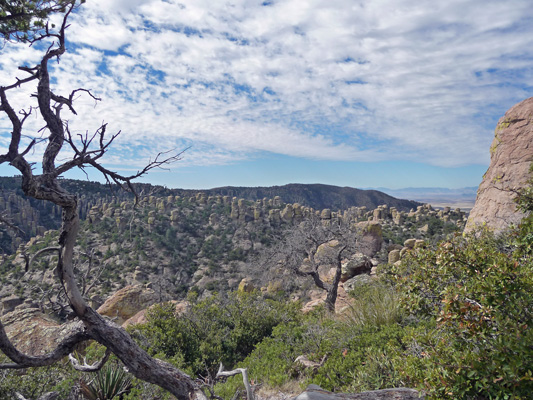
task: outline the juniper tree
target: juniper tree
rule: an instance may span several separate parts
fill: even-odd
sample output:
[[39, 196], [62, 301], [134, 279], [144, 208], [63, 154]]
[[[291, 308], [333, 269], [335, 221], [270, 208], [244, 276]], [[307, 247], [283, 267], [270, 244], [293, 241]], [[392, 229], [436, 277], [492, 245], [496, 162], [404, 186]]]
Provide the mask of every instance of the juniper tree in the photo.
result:
[[[263, 263], [271, 268], [276, 265], [297, 276], [311, 278], [316, 287], [326, 292], [325, 307], [330, 312], [334, 312], [338, 294], [338, 288], [341, 281], [343, 260], [358, 251], [360, 247], [358, 241], [360, 235], [350, 218], [335, 218], [324, 220], [318, 216], [311, 214], [298, 224], [289, 227], [278, 241], [277, 245], [271, 248], [263, 259]], [[322, 264], [333, 267], [335, 272], [329, 281], [323, 278], [319, 272], [319, 268]], [[370, 270], [371, 266], [369, 260], [365, 264], [366, 269]]]

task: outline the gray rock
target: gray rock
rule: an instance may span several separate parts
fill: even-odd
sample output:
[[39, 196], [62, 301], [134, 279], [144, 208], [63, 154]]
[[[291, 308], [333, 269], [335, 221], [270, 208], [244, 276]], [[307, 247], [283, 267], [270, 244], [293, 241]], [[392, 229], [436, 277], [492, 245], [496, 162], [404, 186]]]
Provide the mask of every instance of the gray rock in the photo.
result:
[[357, 290], [358, 287], [361, 286], [371, 283], [375, 278], [367, 274], [363, 274], [354, 277], [350, 279], [343, 283], [343, 287], [345, 291], [349, 292]]
[[357, 227], [360, 231], [362, 236], [358, 241], [358, 246], [361, 252], [369, 257], [373, 257], [376, 253], [380, 251], [383, 243], [382, 228], [381, 224], [374, 221], [363, 222], [357, 223]]
[[370, 272], [373, 265], [369, 258], [365, 255], [361, 253], [356, 253], [346, 262], [342, 264], [341, 269], [341, 281], [345, 281], [357, 275]]
[[423, 399], [424, 397], [421, 393], [416, 390], [407, 388], [398, 388], [377, 390], [353, 394], [341, 393], [335, 393], [324, 390], [317, 385], [312, 384], [308, 386], [306, 390], [291, 400], [372, 400], [416, 400]]

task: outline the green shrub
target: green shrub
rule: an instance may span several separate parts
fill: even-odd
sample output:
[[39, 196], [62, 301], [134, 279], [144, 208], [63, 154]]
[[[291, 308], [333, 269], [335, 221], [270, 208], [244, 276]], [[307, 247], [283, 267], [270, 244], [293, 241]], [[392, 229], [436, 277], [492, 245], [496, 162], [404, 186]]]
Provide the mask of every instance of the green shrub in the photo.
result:
[[411, 341], [420, 350], [403, 353], [403, 368], [411, 383], [423, 388], [436, 398], [528, 398], [533, 388], [532, 368], [533, 364], [532, 330], [533, 312], [533, 264], [531, 258], [525, 257], [509, 245], [508, 238], [497, 238], [489, 232], [485, 231], [466, 237], [457, 237], [434, 248], [412, 252], [400, 265], [392, 268], [392, 272], [401, 294], [400, 304], [417, 319], [435, 320], [435, 326], [412, 335]]
[[[59, 393], [61, 398], [66, 398], [72, 391], [73, 387], [75, 387], [81, 373], [73, 369], [70, 365], [68, 361], [62, 361], [51, 366], [36, 368], [30, 368], [23, 370], [0, 370], [0, 400], [12, 400], [18, 397], [14, 394], [17, 392], [27, 398], [32, 399], [37, 398], [46, 392], [50, 392], [54, 391]], [[9, 360], [0, 352], [0, 364]]]
[[[400, 352], [404, 345], [403, 338], [408, 329], [396, 323], [377, 326], [361, 326], [349, 321], [332, 319], [319, 310], [307, 316], [302, 320], [285, 323], [275, 327], [272, 336], [264, 339], [240, 365], [249, 369], [250, 378], [271, 388], [281, 388], [297, 381], [302, 388], [313, 382], [328, 390], [342, 392], [356, 392], [404, 385], [404, 383], [393, 362], [395, 355]], [[231, 396], [238, 388], [242, 388], [242, 381], [234, 379], [217, 386], [217, 393], [225, 398]], [[295, 361], [301, 354], [313, 361], [319, 362], [326, 356], [324, 364], [317, 368], [305, 368]]]
[[221, 361], [227, 368], [232, 368], [236, 363], [244, 359], [262, 339], [270, 335], [274, 327], [283, 322], [296, 318], [298, 305], [271, 300], [263, 298], [260, 293], [232, 293], [227, 297], [216, 295], [193, 304], [183, 315], [175, 315], [175, 308], [171, 303], [155, 307], [148, 313], [148, 323], [137, 327], [134, 333], [151, 354], [160, 353], [166, 358], [172, 358], [175, 363], [194, 375], [215, 375]]

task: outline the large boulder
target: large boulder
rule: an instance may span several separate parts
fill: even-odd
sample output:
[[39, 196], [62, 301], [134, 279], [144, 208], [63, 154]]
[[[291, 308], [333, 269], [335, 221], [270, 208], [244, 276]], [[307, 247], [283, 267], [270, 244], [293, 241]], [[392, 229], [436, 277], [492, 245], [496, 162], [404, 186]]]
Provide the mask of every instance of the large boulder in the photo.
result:
[[369, 257], [373, 257], [376, 253], [380, 251], [383, 241], [382, 231], [382, 227], [380, 223], [373, 221], [366, 221], [362, 222], [358, 222], [356, 226], [361, 234], [360, 238], [357, 241], [359, 251]]
[[[307, 294], [309, 301], [305, 303], [302, 307], [302, 312], [306, 313], [312, 310], [321, 305], [325, 304], [327, 293], [322, 290], [310, 290]], [[338, 285], [338, 290], [337, 297], [335, 305], [335, 313], [339, 314], [346, 310], [346, 308], [351, 306], [353, 300], [344, 289], [342, 285]]]
[[330, 262], [336, 259], [338, 251], [344, 244], [335, 239], [325, 243], [321, 244], [317, 249], [315, 255], [315, 259], [318, 261], [328, 261]]
[[254, 289], [255, 291], [255, 287], [252, 282], [250, 278], [243, 278], [239, 284], [238, 288], [238, 292], [243, 293], [251, 293]]
[[16, 310], [1, 317], [6, 333], [16, 348], [26, 354], [38, 356], [48, 353], [54, 350], [62, 340], [76, 331], [82, 329], [82, 322], [74, 322], [61, 324], [52, 318], [40, 312], [39, 308], [23, 308], [25, 309]]
[[524, 215], [517, 210], [514, 200], [516, 196], [516, 191], [522, 188], [531, 175], [529, 168], [533, 160], [533, 97], [521, 102], [512, 107], [499, 121], [495, 131], [495, 136], [490, 149], [491, 155], [491, 162], [478, 189], [476, 201], [467, 221], [465, 232], [470, 232], [477, 226], [485, 225], [497, 233], [504, 231], [509, 225], [518, 223]]
[[366, 273], [370, 273], [373, 265], [368, 257], [362, 253], [355, 253], [347, 260], [342, 264], [341, 274], [341, 282], [344, 282], [353, 277], [362, 274]]
[[344, 282], [342, 286], [343, 286], [344, 290], [349, 293], [357, 290], [357, 288], [371, 284], [376, 278], [368, 274], [361, 274], [363, 275], [358, 275]]
[[419, 400], [425, 398], [422, 394], [416, 390], [412, 389], [404, 388], [384, 389], [353, 394], [341, 393], [335, 393], [327, 391], [314, 384], [310, 384], [306, 390], [292, 400], [415, 400], [415, 399]]
[[106, 300], [103, 305], [98, 308], [97, 312], [102, 315], [112, 318], [116, 318], [115, 322], [120, 325], [140, 311], [148, 307], [157, 302], [158, 297], [154, 290], [146, 288], [140, 285], [136, 285], [134, 286], [127, 286], [115, 293]]

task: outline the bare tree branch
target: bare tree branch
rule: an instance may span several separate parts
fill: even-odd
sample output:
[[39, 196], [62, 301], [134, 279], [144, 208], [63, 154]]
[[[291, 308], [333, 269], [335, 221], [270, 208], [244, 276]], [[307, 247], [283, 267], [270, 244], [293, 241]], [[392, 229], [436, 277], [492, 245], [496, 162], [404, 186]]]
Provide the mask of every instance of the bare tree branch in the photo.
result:
[[0, 214], [0, 223], [5, 225], [22, 235], [25, 235], [25, 232], [19, 227], [10, 221], [7, 215], [7, 213], [3, 212], [1, 213]]
[[60, 247], [46, 247], [48, 248], [44, 248], [36, 252], [30, 259], [27, 266], [27, 269], [30, 269], [33, 264], [34, 261], [41, 255], [45, 253], [50, 252], [57, 251], [59, 256], [61, 249]]
[[[47, 392], [42, 395], [37, 399], [35, 400], [55, 400], [59, 398], [59, 393], [55, 392]], [[27, 399], [19, 393], [17, 391], [15, 394], [19, 400], [29, 400], [31, 399]]]
[[328, 357], [328, 354], [325, 354], [321, 360], [320, 362], [311, 361], [307, 356], [303, 355], [298, 356], [295, 360], [294, 362], [299, 364], [303, 366], [305, 368], [310, 368], [314, 370], [316, 370], [324, 365], [324, 364]]
[[[357, 233], [350, 224], [343, 222], [340, 218], [328, 220], [323, 220], [317, 216], [311, 215], [298, 225], [289, 227], [284, 233], [277, 246], [272, 248], [265, 261], [267, 265], [279, 264], [296, 275], [302, 277], [310, 277], [316, 286], [326, 292], [326, 307], [330, 312], [334, 312], [342, 271], [342, 261], [344, 256], [349, 253], [355, 253], [357, 248], [356, 241]], [[335, 267], [335, 273], [331, 283], [324, 281], [319, 274], [319, 267], [323, 264]]]
[[[20, 171], [22, 178], [22, 189], [25, 194], [36, 199], [50, 201], [62, 208], [62, 223], [57, 247], [52, 248], [59, 253], [56, 269], [61, 289], [58, 298], [64, 294], [71, 310], [80, 321], [79, 331], [65, 340], [56, 350], [48, 355], [39, 357], [27, 356], [17, 351], [5, 334], [4, 327], [0, 325], [0, 348], [14, 363], [4, 364], [0, 368], [25, 368], [29, 366], [49, 365], [70, 353], [76, 344], [87, 339], [94, 339], [118, 357], [133, 375], [140, 379], [159, 385], [181, 400], [189, 399], [198, 387], [191, 378], [170, 364], [153, 358], [143, 351], [123, 329], [99, 315], [87, 303], [78, 285], [74, 267], [74, 250], [79, 227], [78, 200], [76, 195], [71, 194], [61, 187], [58, 177], [73, 168], [93, 167], [103, 174], [105, 179], [133, 192], [138, 199], [131, 181], [156, 168], [161, 168], [180, 159], [182, 152], [176, 154], [169, 152], [160, 153], [143, 168], [131, 176], [124, 176], [101, 165], [100, 161], [118, 135], [105, 136], [107, 125], [103, 123], [93, 136], [80, 136], [80, 141], [76, 143], [61, 115], [62, 107], [66, 106], [75, 113], [73, 104], [76, 93], [84, 91], [96, 100], [99, 99], [84, 89], [76, 89], [67, 97], [51, 93], [48, 63], [54, 58], [59, 60], [65, 51], [65, 33], [68, 26], [67, 20], [75, 5], [75, 1], [67, 1], [65, 15], [58, 33], [51, 33], [46, 26], [43, 34], [33, 39], [33, 42], [49, 38], [55, 41], [48, 47], [38, 66], [21, 68], [31, 76], [8, 87], [0, 87], [0, 112], [6, 114], [13, 128], [8, 152], [0, 155], [0, 163], [8, 162]], [[34, 147], [36, 142], [32, 140], [24, 152], [20, 152], [23, 124], [29, 113], [23, 113], [20, 119], [7, 99], [6, 92], [37, 79], [37, 100], [39, 113], [49, 134], [45, 141], [46, 147], [41, 159], [42, 175], [34, 175], [31, 165], [24, 156]], [[73, 158], [56, 167], [56, 159], [66, 144], [74, 153]]]

